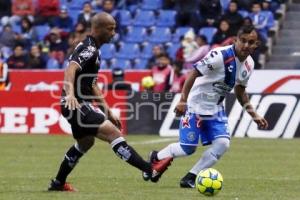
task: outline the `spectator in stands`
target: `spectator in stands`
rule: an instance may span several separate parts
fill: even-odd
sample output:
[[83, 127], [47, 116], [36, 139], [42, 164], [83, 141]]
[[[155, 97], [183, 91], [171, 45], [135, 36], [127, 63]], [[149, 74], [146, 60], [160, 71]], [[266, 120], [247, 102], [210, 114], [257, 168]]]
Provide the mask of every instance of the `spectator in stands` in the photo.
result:
[[220, 0], [200, 0], [199, 3], [199, 9], [201, 17], [200, 22], [200, 27], [209, 26], [214, 26], [216, 27], [219, 22], [219, 19], [222, 13], [222, 7], [220, 3]]
[[58, 28], [63, 30], [67, 32], [71, 32], [71, 31], [73, 28], [73, 19], [68, 15], [68, 11], [67, 7], [63, 6], [60, 10], [60, 12], [59, 16], [56, 16], [54, 20], [53, 26], [58, 27]]
[[153, 92], [162, 92], [169, 91], [170, 85], [170, 77], [172, 69], [172, 68], [169, 56], [165, 53], [163, 53], [158, 56], [156, 65], [152, 67], [151, 72], [152, 70], [152, 76], [155, 83], [154, 87], [153, 88]]
[[0, 44], [1, 48], [6, 47], [11, 48], [11, 49], [15, 46], [17, 38], [17, 36], [13, 31], [11, 25], [7, 24], [9, 25], [5, 25], [3, 29], [2, 33], [0, 33]]
[[11, 0], [0, 0], [0, 19], [5, 16], [11, 16], [11, 9], [12, 3], [11, 5]]
[[90, 2], [85, 2], [83, 6], [83, 8], [82, 12], [78, 17], [77, 22], [83, 23], [86, 27], [90, 27], [91, 25], [91, 18], [97, 13], [93, 12], [93, 10]]
[[198, 7], [197, 1], [176, 0], [175, 0], [174, 0], [175, 4], [175, 10], [177, 11], [176, 20], [176, 25], [177, 27], [182, 26], [189, 26], [194, 28], [194, 31], [198, 31], [198, 20], [199, 16], [197, 10], [197, 5]]
[[238, 12], [238, 2], [236, 0], [232, 0], [229, 5], [228, 10], [226, 12], [222, 17], [222, 19], [227, 20], [230, 26], [230, 28], [233, 34], [236, 35], [239, 28], [242, 26], [243, 22], [243, 17]]
[[117, 6], [117, 8], [121, 9], [125, 9], [130, 11], [131, 12], [135, 12], [138, 7], [138, 6], [140, 2], [140, 0], [118, 0], [120, 1], [116, 1], [115, 3]]
[[234, 39], [234, 35], [230, 29], [230, 26], [227, 20], [221, 20], [219, 25], [218, 30], [214, 36], [213, 37], [212, 41], [213, 47], [211, 48], [214, 48], [218, 46], [224, 46], [232, 44]]
[[10, 84], [11, 86], [9, 79], [9, 73], [7, 64], [0, 58], [0, 91], [7, 90], [11, 89], [10, 88]]
[[79, 42], [83, 41], [83, 40], [87, 35], [88, 33], [86, 28], [83, 23], [77, 23], [74, 31], [70, 33], [70, 35], [68, 39], [68, 45], [69, 47], [67, 51], [67, 56], [69, 56], [77, 45], [78, 45]]
[[112, 15], [116, 22], [117, 23], [116, 32], [120, 34], [121, 32], [121, 27], [119, 23], [120, 23], [120, 15], [117, 9], [115, 9], [115, 1], [113, 0], [104, 0], [102, 6], [102, 11], [109, 13], [111, 15]]
[[10, 69], [27, 69], [28, 67], [28, 58], [25, 52], [24, 51], [23, 46], [19, 44], [17, 44], [14, 48], [14, 50], [13, 55], [10, 56], [7, 61], [8, 67]]
[[185, 61], [188, 58], [198, 49], [198, 46], [195, 40], [195, 35], [194, 31], [190, 30], [192, 31], [189, 31], [185, 34], [183, 39], [181, 43], [182, 45], [183, 60]]
[[158, 57], [163, 53], [164, 53], [164, 50], [162, 46], [160, 45], [154, 45], [152, 49], [152, 56], [153, 57], [149, 58], [147, 66], [148, 69], [151, 69], [156, 63]]
[[170, 79], [170, 87], [169, 91], [172, 92], [176, 93], [180, 93], [182, 89], [186, 78], [186, 73], [185, 75], [182, 71], [183, 67], [183, 63], [179, 61], [175, 61], [172, 66], [173, 66], [173, 68]]
[[162, 2], [162, 8], [165, 9], [170, 10], [174, 9], [175, 5], [175, 1], [173, 0], [165, 0], [163, 1]]
[[253, 3], [255, 0], [238, 0], [238, 2], [239, 6], [238, 4], [239, 9], [244, 10], [251, 12], [251, 8]]
[[46, 67], [46, 59], [44, 55], [43, 57], [41, 46], [37, 45], [33, 45], [31, 48], [29, 55], [29, 59], [28, 66], [30, 69], [45, 69]]
[[97, 10], [102, 10], [103, 0], [93, 0], [91, 3], [92, 7]]
[[67, 36], [64, 32], [60, 32], [60, 30], [56, 28], [53, 28], [48, 36], [46, 36], [46, 40], [48, 47], [49, 45], [50, 55], [49, 53], [50, 58], [54, 59], [58, 61], [60, 67], [62, 67], [64, 62], [68, 47], [68, 44], [66, 40], [66, 36]]
[[35, 19], [35, 23], [38, 24], [45, 24], [43, 23], [53, 24], [53, 22], [56, 16], [58, 16], [60, 12], [60, 4], [59, 0], [37, 0], [37, 15]]
[[25, 46], [26, 49], [30, 49], [30, 48], [33, 42], [34, 43], [38, 42], [38, 37], [37, 32], [31, 21], [30, 21], [28, 17], [23, 17], [21, 21], [21, 34], [19, 36], [20, 39]]
[[208, 53], [210, 49], [210, 45], [207, 42], [207, 38], [203, 35], [198, 35], [200, 36], [196, 36], [195, 42], [196, 41], [198, 47], [189, 57], [185, 59], [184, 67], [188, 69], [191, 69], [193, 66], [193, 64], [200, 60]]
[[253, 3], [252, 8], [252, 14], [251, 12], [249, 16], [251, 19], [253, 24], [258, 31], [260, 35], [261, 35], [263, 40], [263, 41], [261, 42], [266, 43], [268, 35], [268, 28], [269, 30], [268, 21], [268, 16], [264, 13], [262, 11], [260, 2], [257, 1]]

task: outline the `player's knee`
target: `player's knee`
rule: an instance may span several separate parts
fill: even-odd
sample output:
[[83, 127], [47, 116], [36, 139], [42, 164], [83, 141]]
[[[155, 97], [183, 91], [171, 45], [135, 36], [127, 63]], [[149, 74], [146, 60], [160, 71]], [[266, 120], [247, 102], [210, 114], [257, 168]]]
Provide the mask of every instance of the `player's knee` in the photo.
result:
[[219, 144], [222, 148], [224, 151], [224, 152], [228, 150], [230, 146], [230, 140], [229, 139], [226, 139], [222, 140]]
[[188, 155], [189, 155], [193, 154], [196, 150], [197, 146], [187, 145], [181, 145], [183, 144], [180, 145], [184, 152]]
[[212, 153], [216, 155], [217, 159], [220, 159], [229, 148], [230, 146], [230, 140], [226, 138], [219, 138], [221, 139], [217, 139], [213, 144], [212, 149]]

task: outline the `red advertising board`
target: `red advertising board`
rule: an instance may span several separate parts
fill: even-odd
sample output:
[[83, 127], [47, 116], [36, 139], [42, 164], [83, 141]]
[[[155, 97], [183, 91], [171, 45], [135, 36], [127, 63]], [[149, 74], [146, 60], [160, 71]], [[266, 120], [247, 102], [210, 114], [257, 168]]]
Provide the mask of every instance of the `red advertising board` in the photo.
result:
[[[56, 92], [52, 93], [48, 92], [34, 92], [16, 91], [6, 92], [2, 91], [0, 94], [1, 98], [0, 117], [0, 133], [43, 134], [53, 134], [70, 133], [70, 127], [67, 121], [60, 115], [59, 94], [61, 92]], [[119, 98], [126, 95], [124, 91], [119, 91], [114, 93], [110, 92], [106, 93], [105, 99], [112, 108], [114, 112], [122, 118], [125, 118], [125, 113], [123, 112], [125, 110], [125, 98]], [[126, 124], [122, 120], [123, 133], [126, 134]]]

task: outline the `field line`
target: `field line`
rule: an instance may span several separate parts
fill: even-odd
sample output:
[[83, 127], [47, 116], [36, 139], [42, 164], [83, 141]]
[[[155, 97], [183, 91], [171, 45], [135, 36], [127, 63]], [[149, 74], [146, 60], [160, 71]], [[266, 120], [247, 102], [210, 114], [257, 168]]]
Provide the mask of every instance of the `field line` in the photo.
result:
[[155, 144], [169, 142], [173, 142], [178, 141], [178, 138], [164, 138], [160, 139], [148, 140], [143, 141], [129, 142], [129, 144], [134, 145], [140, 145]]

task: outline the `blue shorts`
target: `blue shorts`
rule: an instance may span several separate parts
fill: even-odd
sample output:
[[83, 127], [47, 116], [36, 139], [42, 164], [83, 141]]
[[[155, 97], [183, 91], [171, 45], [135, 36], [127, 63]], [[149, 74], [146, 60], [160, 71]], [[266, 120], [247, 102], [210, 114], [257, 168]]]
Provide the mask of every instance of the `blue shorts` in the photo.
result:
[[199, 136], [201, 139], [202, 145], [206, 145], [211, 144], [213, 140], [217, 138], [221, 138], [221, 137], [230, 139], [230, 134], [228, 128], [228, 122], [226, 114], [224, 111], [221, 111], [212, 116], [204, 116], [192, 113], [187, 113], [181, 118], [179, 130], [179, 138], [180, 144], [187, 145], [197, 146], [199, 141]]

